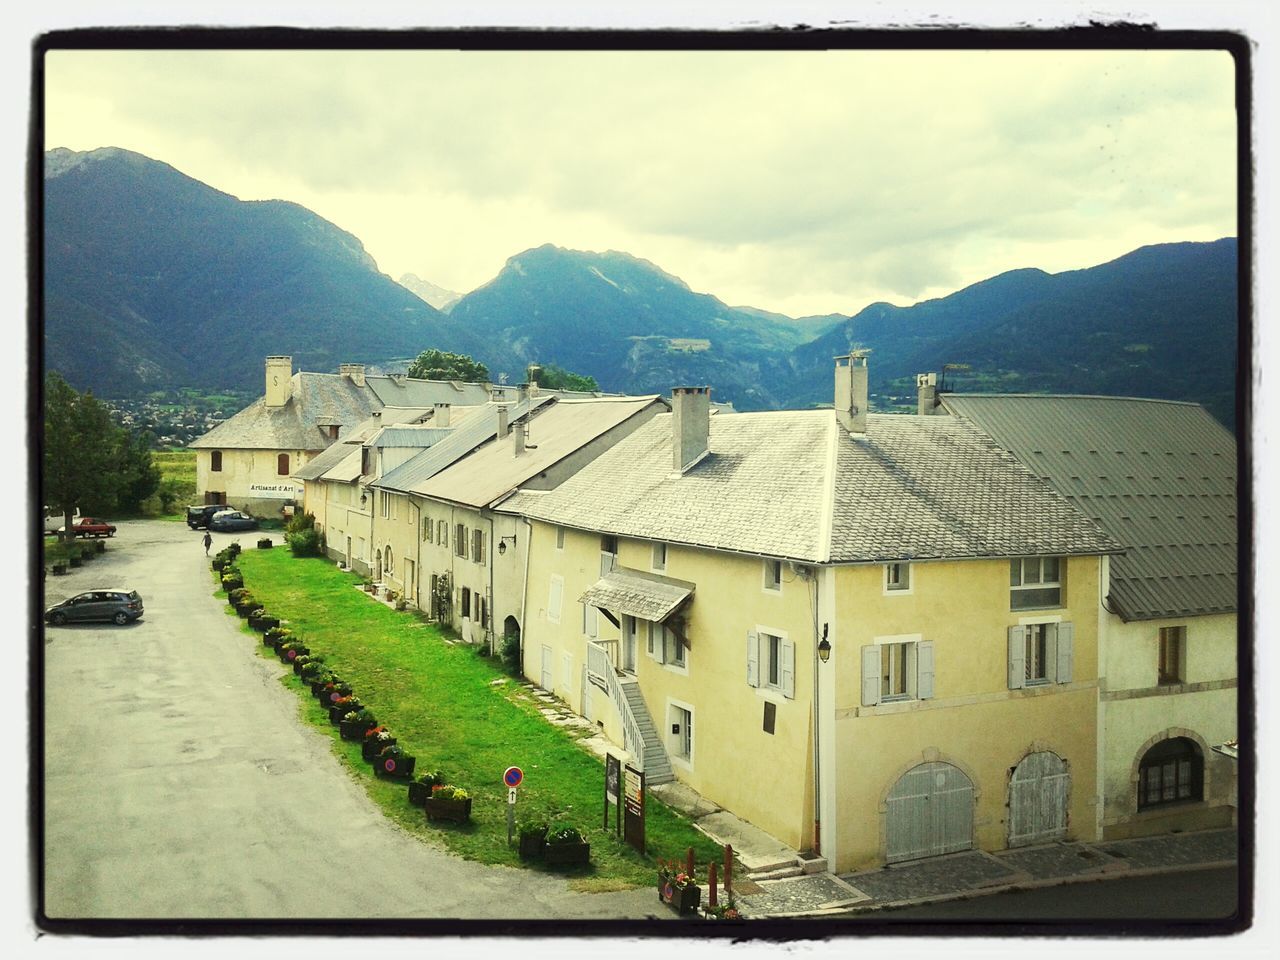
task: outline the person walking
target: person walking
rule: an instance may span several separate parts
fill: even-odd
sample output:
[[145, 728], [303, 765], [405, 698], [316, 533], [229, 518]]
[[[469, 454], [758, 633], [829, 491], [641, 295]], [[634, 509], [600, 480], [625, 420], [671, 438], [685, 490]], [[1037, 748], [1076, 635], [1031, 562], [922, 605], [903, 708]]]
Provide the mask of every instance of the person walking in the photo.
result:
[[206, 556], [208, 556], [210, 547], [212, 543], [212, 537], [210, 532], [207, 529], [203, 539], [203, 544], [206, 552]]

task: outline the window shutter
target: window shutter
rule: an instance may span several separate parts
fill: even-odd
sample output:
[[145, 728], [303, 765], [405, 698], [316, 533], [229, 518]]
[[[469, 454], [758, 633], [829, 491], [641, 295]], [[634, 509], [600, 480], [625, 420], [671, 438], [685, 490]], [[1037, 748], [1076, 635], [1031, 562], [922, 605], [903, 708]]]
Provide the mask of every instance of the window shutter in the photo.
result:
[[881, 654], [880, 649], [876, 644], [862, 646], [862, 705], [866, 706], [877, 705], [880, 701], [881, 677], [880, 673], [881, 663]]
[[558, 576], [553, 576], [550, 582], [547, 615], [549, 621], [556, 624], [560, 623], [563, 592], [563, 579]]
[[1008, 689], [1023, 689], [1025, 682], [1025, 627], [1018, 625], [1009, 627], [1008, 634]]
[[1056, 653], [1057, 671], [1057, 683], [1071, 683], [1073, 667], [1073, 644], [1074, 624], [1067, 622], [1057, 624], [1057, 649]]
[[646, 652], [651, 658], [655, 658], [655, 644], [654, 625], [650, 622], [646, 621]]
[[795, 662], [795, 646], [793, 642], [784, 640], [781, 645], [781, 690], [785, 697], [793, 699], [795, 695], [794, 686]]
[[749, 631], [747, 637], [747, 681], [749, 685], [755, 687], [759, 687], [759, 635], [754, 631]]
[[656, 658], [659, 663], [667, 663], [666, 651], [667, 641], [665, 628], [662, 624], [656, 623], [651, 623], [650, 630], [654, 639], [653, 644]]
[[933, 642], [927, 641], [917, 643], [917, 699], [928, 699], [933, 697], [934, 667], [934, 651]]

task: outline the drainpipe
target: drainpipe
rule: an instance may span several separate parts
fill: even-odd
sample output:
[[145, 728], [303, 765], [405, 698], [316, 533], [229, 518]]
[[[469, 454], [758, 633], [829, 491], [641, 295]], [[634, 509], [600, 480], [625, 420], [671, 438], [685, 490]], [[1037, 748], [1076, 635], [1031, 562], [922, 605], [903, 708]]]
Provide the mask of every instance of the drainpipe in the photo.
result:
[[[494, 601], [495, 597], [495, 575], [498, 553], [496, 548], [497, 542], [495, 538], [495, 520], [491, 510], [488, 517], [490, 529], [487, 558], [489, 569], [488, 613], [491, 625], [495, 623]], [[490, 645], [490, 656], [494, 653], [492, 638], [496, 635], [496, 631], [491, 627], [485, 636]]]
[[524, 659], [524, 647], [529, 623], [527, 597], [527, 586], [531, 548], [532, 523], [530, 518], [521, 516], [526, 529], [526, 546], [521, 594], [521, 609], [522, 617], [520, 625], [519, 663], [521, 675], [525, 676]]
[[819, 685], [820, 679], [819, 670], [822, 665], [818, 655], [818, 646], [822, 638], [819, 614], [817, 568], [815, 567], [811, 582], [812, 590], [812, 612], [814, 631], [813, 644], [813, 744], [814, 766], [814, 831], [813, 848], [815, 854], [821, 855], [821, 803], [822, 793], [821, 760], [819, 747], [821, 724]]

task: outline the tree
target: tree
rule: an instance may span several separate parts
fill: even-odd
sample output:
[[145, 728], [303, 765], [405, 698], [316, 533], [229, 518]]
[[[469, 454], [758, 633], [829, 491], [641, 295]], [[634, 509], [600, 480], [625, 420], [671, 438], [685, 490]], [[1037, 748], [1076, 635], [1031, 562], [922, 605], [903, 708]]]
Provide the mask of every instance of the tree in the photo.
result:
[[117, 427], [120, 484], [117, 491], [116, 504], [118, 509], [128, 512], [140, 512], [143, 502], [159, 490], [162, 478], [160, 470], [152, 461], [151, 449], [153, 437], [145, 432], [133, 434]]
[[467, 382], [489, 382], [489, 371], [485, 365], [466, 355], [451, 353], [432, 348], [422, 352], [409, 366], [408, 376], [415, 379], [456, 380]]
[[62, 513], [65, 521], [64, 540], [72, 538], [72, 518], [77, 508], [94, 509], [113, 503], [119, 489], [120, 429], [114, 426], [108, 410], [89, 393], [79, 394], [56, 372], [46, 375], [43, 417], [43, 499], [45, 507]]
[[600, 392], [599, 384], [593, 376], [576, 374], [553, 364], [542, 366], [530, 366], [527, 379], [536, 379], [540, 388], [555, 390], [562, 390], [588, 392]]

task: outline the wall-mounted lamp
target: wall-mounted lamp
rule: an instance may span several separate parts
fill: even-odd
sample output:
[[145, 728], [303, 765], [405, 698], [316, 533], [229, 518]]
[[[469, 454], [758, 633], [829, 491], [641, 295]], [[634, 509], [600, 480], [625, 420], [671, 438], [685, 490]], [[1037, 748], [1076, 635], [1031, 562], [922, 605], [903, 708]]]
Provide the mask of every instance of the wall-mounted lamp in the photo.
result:
[[361, 492], [360, 500], [361, 506], [366, 506], [368, 499], [368, 494], [366, 490]]
[[818, 657], [822, 663], [828, 662], [830, 657], [832, 648], [831, 644], [827, 638], [829, 624], [824, 624], [822, 638], [817, 647]]
[[499, 554], [505, 554], [506, 550], [507, 540], [514, 546], [516, 542], [516, 535], [512, 535], [506, 536], [500, 538], [498, 549]]

